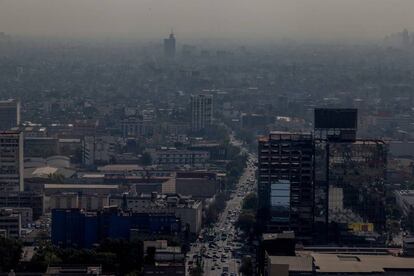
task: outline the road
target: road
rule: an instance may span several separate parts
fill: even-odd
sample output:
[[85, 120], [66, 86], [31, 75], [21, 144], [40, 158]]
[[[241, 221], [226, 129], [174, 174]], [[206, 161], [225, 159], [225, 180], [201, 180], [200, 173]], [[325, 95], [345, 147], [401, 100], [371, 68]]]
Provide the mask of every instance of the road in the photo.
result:
[[246, 149], [242, 147], [242, 144], [231, 136], [231, 143], [240, 147], [243, 153], [248, 153], [248, 164], [238, 182], [235, 190], [231, 195], [225, 209], [220, 215], [218, 220], [212, 227], [203, 229], [201, 233], [202, 239], [199, 239], [191, 245], [191, 249], [188, 253], [187, 266], [186, 271], [189, 276], [189, 268], [196, 263], [197, 258], [200, 258], [203, 266], [204, 275], [239, 275], [238, 271], [243, 254], [246, 254], [244, 243], [239, 233], [234, 226], [240, 212], [242, 200], [249, 193], [255, 190], [255, 166], [256, 158], [253, 154], [249, 154]]

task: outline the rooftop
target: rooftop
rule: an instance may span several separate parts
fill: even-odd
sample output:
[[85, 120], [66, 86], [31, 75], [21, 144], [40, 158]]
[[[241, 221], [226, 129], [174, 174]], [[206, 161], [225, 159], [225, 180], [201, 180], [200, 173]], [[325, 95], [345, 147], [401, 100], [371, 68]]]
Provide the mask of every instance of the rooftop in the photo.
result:
[[396, 192], [399, 197], [407, 204], [414, 206], [414, 190], [403, 190]]
[[107, 166], [98, 167], [98, 171], [103, 172], [112, 172], [116, 171], [120, 172], [127, 171], [131, 171], [142, 170], [142, 167], [138, 165], [132, 164], [116, 164], [114, 165], [105, 165]]
[[44, 184], [44, 188], [47, 189], [118, 189], [119, 186], [117, 185], [94, 184], [93, 184]]
[[286, 231], [282, 233], [264, 233], [262, 236], [263, 240], [283, 239], [294, 239], [295, 237], [294, 232], [292, 231]]
[[322, 273], [382, 273], [388, 270], [412, 270], [414, 273], [414, 258], [410, 258], [398, 257], [390, 255], [359, 255], [337, 254], [326, 254], [313, 252], [309, 255], [313, 257], [317, 272]]
[[266, 136], [262, 136], [258, 138], [259, 142], [266, 142], [272, 140], [294, 140], [292, 141], [299, 140], [309, 140], [313, 138], [312, 133], [308, 132], [296, 132], [276, 131], [272, 131]]
[[303, 256], [269, 256], [270, 262], [272, 265], [283, 264], [288, 264], [289, 266], [289, 271], [313, 272], [313, 263], [312, 256], [309, 256], [305, 255]]

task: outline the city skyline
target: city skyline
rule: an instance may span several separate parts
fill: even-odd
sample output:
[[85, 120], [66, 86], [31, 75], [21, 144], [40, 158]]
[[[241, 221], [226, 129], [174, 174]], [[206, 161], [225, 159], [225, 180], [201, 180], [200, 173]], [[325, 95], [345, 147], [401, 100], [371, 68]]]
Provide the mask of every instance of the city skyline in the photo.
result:
[[208, 37], [212, 39], [225, 38], [265, 41], [287, 39], [310, 40], [378, 40], [392, 31], [414, 26], [414, 22], [408, 12], [414, 8], [412, 1], [406, 0], [389, 1], [383, 0], [351, 1], [336, 1], [318, 0], [308, 1], [262, 0], [254, 3], [244, 0], [216, 1], [201, 1], [173, 0], [166, 4], [161, 1], [133, 1], [129, 0], [115, 1], [82, 1], [76, 0], [61, 2], [47, 0], [19, 1], [2, 0], [0, 4], [0, 24], [4, 32], [19, 35], [70, 37], [138, 37], [146, 39], [154, 39], [173, 26], [183, 39], [199, 39]]
[[21, 1], [0, 0], [0, 275], [125, 275], [212, 276], [373, 275], [414, 275], [414, 21], [411, 16], [414, 4], [403, 0], [328, 1], [246, 0], [209, 1], [193, 0], [118, 0], [62, 1], [44, 0]]

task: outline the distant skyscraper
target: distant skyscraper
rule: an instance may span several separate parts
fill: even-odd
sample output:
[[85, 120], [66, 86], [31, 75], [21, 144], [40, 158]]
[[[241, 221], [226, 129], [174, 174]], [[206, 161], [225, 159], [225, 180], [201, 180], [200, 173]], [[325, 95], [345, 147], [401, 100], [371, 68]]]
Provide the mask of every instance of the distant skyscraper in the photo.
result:
[[213, 95], [199, 94], [201, 95], [191, 95], [191, 113], [192, 119], [191, 117], [192, 129], [194, 131], [198, 131], [203, 129], [211, 125], [213, 116]]
[[259, 214], [265, 226], [265, 231], [270, 232], [281, 232], [287, 230], [293, 230], [298, 238], [306, 242], [312, 238], [313, 232], [313, 168], [314, 146], [312, 133], [271, 132], [268, 137], [259, 138], [258, 149], [258, 160], [259, 164], [258, 171], [258, 190]]
[[402, 38], [402, 42], [403, 46], [407, 47], [408, 45], [409, 47], [410, 41], [410, 37], [409, 33], [407, 29], [404, 29], [401, 34]]
[[10, 100], [0, 101], [0, 131], [9, 130], [14, 127], [18, 126], [20, 123], [20, 103], [18, 100], [12, 99], [8, 99]]
[[169, 58], [173, 58], [175, 57], [176, 49], [176, 40], [173, 32], [171, 30], [171, 32], [168, 38], [164, 39], [164, 52], [165, 56]]
[[6, 132], [0, 132], [0, 192], [22, 191], [24, 190], [23, 165], [23, 134], [20, 132], [16, 132], [8, 131]]

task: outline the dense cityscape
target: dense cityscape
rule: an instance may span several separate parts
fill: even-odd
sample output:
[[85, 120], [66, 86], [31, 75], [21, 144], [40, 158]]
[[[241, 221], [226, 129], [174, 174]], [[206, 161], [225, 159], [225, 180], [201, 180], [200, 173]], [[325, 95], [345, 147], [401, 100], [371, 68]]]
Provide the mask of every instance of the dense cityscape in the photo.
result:
[[414, 275], [414, 59], [414, 34], [405, 29], [386, 36], [381, 42], [356, 44], [281, 42], [273, 45], [205, 44], [180, 41], [179, 33], [166, 32], [165, 39], [145, 43], [134, 41], [112, 41], [28, 38], [0, 32], [0, 275], [282, 275]]

